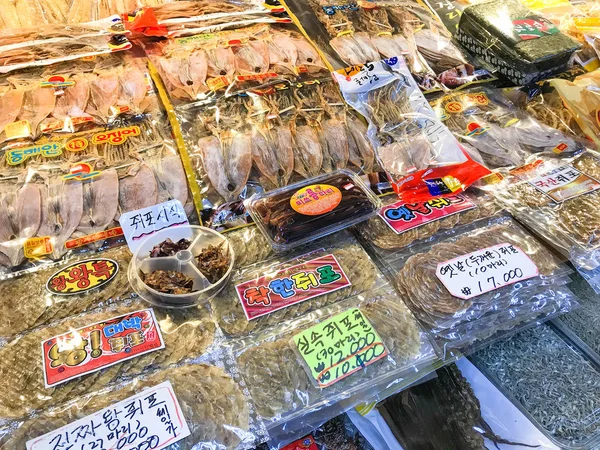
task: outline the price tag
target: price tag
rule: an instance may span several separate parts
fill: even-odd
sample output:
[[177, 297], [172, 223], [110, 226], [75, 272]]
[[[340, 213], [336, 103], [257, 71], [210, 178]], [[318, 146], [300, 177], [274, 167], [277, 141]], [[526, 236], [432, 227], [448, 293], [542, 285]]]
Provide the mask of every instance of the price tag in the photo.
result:
[[292, 339], [295, 346], [306, 364], [310, 375], [320, 387], [326, 387], [360, 370], [386, 356], [388, 352], [383, 343], [381, 338], [363, 314], [358, 308], [353, 308], [320, 323], [296, 335]]
[[247, 318], [251, 320], [298, 303], [333, 292], [351, 285], [350, 281], [339, 264], [334, 255], [330, 254], [274, 272], [259, 278], [236, 285], [236, 290]]
[[428, 200], [424, 202], [410, 203], [399, 201], [381, 208], [379, 215], [392, 230], [398, 234], [464, 211], [476, 208], [476, 205], [464, 196], [460, 195], [453, 195]]
[[600, 182], [580, 172], [570, 165], [565, 165], [544, 174], [529, 181], [531, 185], [558, 203], [578, 196], [587, 193], [600, 189]]
[[523, 250], [509, 243], [503, 243], [460, 256], [451, 260], [439, 263], [435, 274], [453, 296], [466, 300], [482, 294], [520, 281], [538, 276], [539, 272], [537, 266]]
[[116, 317], [75, 330], [70, 331], [42, 342], [42, 353], [44, 376], [46, 388], [51, 387], [144, 354], [164, 348], [164, 343], [152, 309], [147, 309]]
[[119, 221], [129, 248], [134, 253], [145, 238], [163, 229], [179, 225], [184, 225], [188, 224], [188, 219], [182, 204], [177, 200], [170, 201], [122, 214]]
[[27, 441], [26, 446], [27, 450], [68, 449], [73, 450], [106, 449], [150, 449], [159, 450], [169, 446], [190, 435], [190, 432], [170, 382], [166, 381], [104, 409], [37, 438]]

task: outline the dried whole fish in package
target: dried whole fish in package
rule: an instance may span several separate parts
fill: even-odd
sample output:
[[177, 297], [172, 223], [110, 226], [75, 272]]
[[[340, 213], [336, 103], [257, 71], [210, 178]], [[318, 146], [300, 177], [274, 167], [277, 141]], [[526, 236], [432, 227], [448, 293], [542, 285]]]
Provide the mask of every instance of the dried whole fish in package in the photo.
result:
[[[357, 393], [356, 402], [360, 401], [360, 397], [368, 394], [368, 385], [372, 388], [383, 381], [395, 379], [402, 383], [407, 374], [407, 369], [413, 371], [431, 360], [431, 347], [424, 340], [413, 317], [388, 285], [348, 300], [338, 305], [333, 309], [323, 309], [296, 321], [291, 322], [270, 338], [255, 340], [239, 351], [236, 359], [240, 369], [240, 373], [245, 380], [255, 404], [257, 412], [264, 418], [276, 422], [290, 415], [297, 415], [324, 402], [334, 401], [340, 394], [347, 398], [352, 393]], [[347, 307], [358, 307], [380, 336], [389, 353], [385, 358], [344, 379], [324, 389], [317, 389], [303, 368], [290, 340], [296, 334], [312, 325], [317, 317], [322, 320], [342, 311]]]
[[131, 312], [145, 309], [146, 304], [140, 300], [132, 300], [125, 303], [121, 302], [111, 307], [68, 318], [60, 322], [24, 334], [11, 341], [1, 348], [3, 381], [12, 387], [3, 389], [4, 394], [0, 399], [0, 416], [5, 417], [19, 418], [30, 412], [68, 401], [74, 396], [83, 395], [95, 388], [100, 388], [151, 369], [164, 368], [183, 360], [200, 356], [214, 343], [215, 326], [205, 310], [198, 309], [185, 312], [154, 310], [165, 344], [165, 348], [124, 361], [101, 370], [50, 388], [46, 388], [43, 369], [38, 358], [41, 354], [40, 344], [50, 338], [72, 330]]
[[209, 446], [231, 450], [248, 447], [248, 441], [252, 442], [254, 436], [252, 429], [253, 425], [249, 400], [234, 377], [222, 368], [212, 364], [195, 364], [170, 368], [108, 389], [104, 389], [79, 398], [54, 409], [32, 417], [22, 423], [14, 423], [1, 441], [2, 448], [20, 448], [25, 446], [26, 442], [112, 405], [144, 390], [166, 381], [170, 381], [186, 422], [190, 430], [190, 435], [175, 443], [180, 449], [190, 450], [199, 446]]
[[[408, 248], [401, 257], [392, 262], [396, 286], [409, 307], [438, 345], [443, 355], [449, 354], [453, 348], [464, 349], [500, 331], [506, 331], [536, 318], [570, 310], [573, 296], [563, 285], [568, 281], [568, 271], [553, 254], [509, 217], [497, 217], [484, 222], [480, 221], [434, 243], [430, 242]], [[491, 267], [476, 271], [478, 254], [471, 253], [485, 250], [496, 251], [492, 248], [501, 244], [507, 244], [520, 249], [536, 268], [528, 278], [521, 278], [517, 284], [498, 283], [488, 286], [490, 279], [482, 277], [486, 271], [494, 280], [495, 272]], [[457, 294], [456, 289], [461, 280], [450, 286], [442, 268], [449, 265], [458, 272], [461, 267], [469, 271], [471, 279], [478, 280], [480, 292], [475, 295], [469, 288]], [[462, 259], [454, 259], [465, 256], [467, 263], [461, 263]], [[472, 264], [468, 269], [460, 264]]]

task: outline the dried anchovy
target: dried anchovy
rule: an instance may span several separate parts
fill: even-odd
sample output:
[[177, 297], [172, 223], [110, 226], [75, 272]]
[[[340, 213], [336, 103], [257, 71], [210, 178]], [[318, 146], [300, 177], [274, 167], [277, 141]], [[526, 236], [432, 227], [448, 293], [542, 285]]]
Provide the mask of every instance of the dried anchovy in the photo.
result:
[[215, 283], [223, 277], [229, 268], [229, 258], [223, 249], [224, 243], [217, 246], [210, 245], [199, 254], [196, 256], [197, 262], [197, 266], [201, 273], [207, 278], [210, 283]]
[[584, 443], [600, 432], [600, 418], [598, 412], [600, 408], [600, 375], [595, 367], [585, 358], [583, 354], [569, 345], [546, 324], [517, 334], [509, 339], [494, 343], [469, 357], [473, 363], [490, 375], [500, 388], [507, 392], [552, 436], [561, 442], [561, 447]]
[[180, 272], [174, 271], [156, 270], [149, 274], [145, 274], [140, 271], [140, 277], [146, 285], [159, 292], [169, 294], [186, 294], [192, 292], [194, 280]]
[[179, 251], [185, 250], [190, 247], [191, 242], [187, 239], [183, 238], [176, 242], [174, 242], [169, 238], [161, 243], [154, 246], [150, 253], [150, 258], [159, 257], [166, 257], [175, 255]]

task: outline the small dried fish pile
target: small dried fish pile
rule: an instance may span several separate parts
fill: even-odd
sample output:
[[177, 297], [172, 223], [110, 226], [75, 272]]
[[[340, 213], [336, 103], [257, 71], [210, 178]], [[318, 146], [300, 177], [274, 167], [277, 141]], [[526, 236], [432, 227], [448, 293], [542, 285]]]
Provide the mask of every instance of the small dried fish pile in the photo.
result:
[[[264, 330], [299, 317], [309, 312], [371, 290], [381, 282], [381, 275], [369, 256], [356, 241], [348, 234], [344, 234], [319, 241], [318, 250], [313, 246], [301, 249], [302, 256], [291, 257], [290, 255], [269, 259], [263, 262], [257, 260], [255, 264], [247, 265], [232, 275], [232, 280], [227, 287], [211, 300], [211, 306], [214, 312], [214, 316], [221, 329], [228, 335], [238, 337]], [[236, 285], [255, 279], [265, 277], [265, 283], [269, 283], [280, 271], [329, 254], [334, 256], [350, 282], [350, 286], [292, 305], [269, 314], [249, 321], [246, 317], [240, 300], [236, 291]], [[226, 235], [229, 239], [233, 232]]]
[[505, 97], [499, 91], [486, 87], [478, 87], [443, 96], [431, 102], [436, 114], [453, 133], [458, 140], [466, 145], [476, 149], [487, 167], [493, 168], [522, 165], [531, 153], [551, 152], [575, 155], [585, 148], [584, 143], [527, 115], [523, 114]]
[[399, 443], [407, 450], [420, 450], [436, 448], [452, 448], [464, 450], [483, 450], [487, 448], [483, 438], [488, 438], [495, 444], [506, 444], [525, 447], [538, 447], [521, 443], [511, 442], [498, 436], [482, 416], [479, 400], [473, 390], [456, 365], [452, 364], [436, 371], [437, 377], [432, 380], [408, 389], [385, 400], [379, 408]]
[[316, 50], [299, 32], [289, 27], [261, 24], [252, 26], [176, 39], [167, 40], [155, 45], [146, 45], [146, 52], [157, 68], [172, 98], [179, 102], [208, 99], [215, 96], [215, 92], [226, 88], [230, 91], [242, 90], [268, 82], [274, 78], [281, 79], [297, 80], [328, 72], [327, 67]]
[[[435, 243], [428, 243], [410, 248], [405, 253], [408, 257], [394, 262], [398, 270], [395, 282], [402, 297], [425, 329], [430, 332], [445, 353], [449, 349], [467, 347], [500, 331], [508, 330], [537, 317], [570, 309], [571, 295], [568, 290], [563, 291], [561, 287], [567, 279], [567, 269], [544, 247], [514, 221], [507, 217], [491, 219], [487, 225], [479, 224], [473, 231], [466, 230]], [[539, 275], [511, 285], [500, 287], [466, 299], [455, 297], [436, 275], [438, 264], [447, 262], [456, 257], [503, 243], [512, 244], [526, 253], [536, 265]]]
[[[254, 341], [243, 349], [237, 357], [240, 373], [247, 383], [257, 411], [263, 418], [277, 420], [286, 414], [300, 411], [304, 408], [308, 408], [323, 399], [323, 391], [314, 387], [306, 373], [301, 368], [300, 361], [290, 342], [291, 338], [313, 322], [305, 324], [300, 321], [293, 329], [268, 340]], [[358, 374], [347, 377], [328, 387], [326, 395], [330, 398], [338, 393], [346, 393], [363, 385], [376, 383], [378, 378], [386, 374], [396, 373], [400, 379], [404, 370], [411, 365], [421, 356], [422, 340], [415, 320], [391, 288], [387, 287], [370, 291], [359, 297], [355, 297], [346, 302], [333, 312], [321, 309], [321, 317], [325, 318], [341, 311], [346, 306], [358, 307], [378, 333], [389, 352], [386, 358], [366, 367]]]
[[51, 388], [45, 388], [43, 369], [38, 358], [31, 356], [40, 354], [40, 343], [55, 336], [95, 323], [145, 308], [147, 304], [140, 300], [135, 300], [125, 303], [120, 303], [109, 308], [72, 317], [49, 326], [29, 332], [13, 340], [0, 349], [2, 372], [2, 393], [0, 397], [0, 416], [7, 418], [19, 418], [30, 412], [65, 402], [73, 398], [90, 392], [151, 369], [165, 368], [173, 364], [202, 355], [210, 346], [214, 340], [215, 326], [205, 310], [199, 309], [179, 311], [154, 309], [165, 343], [166, 348], [148, 353]]
[[397, 208], [394, 213], [404, 223], [418, 218], [420, 214], [430, 215], [437, 209], [452, 205], [448, 201], [462, 202], [463, 198], [475, 204], [474, 208], [446, 215], [442, 215], [435, 220], [401, 231], [397, 230], [389, 225], [389, 218], [381, 215], [357, 226], [363, 239], [383, 250], [396, 250], [410, 245], [415, 241], [430, 238], [440, 231], [451, 230], [459, 226], [469, 224], [476, 220], [491, 216], [498, 212], [500, 208], [491, 196], [484, 193], [470, 190], [468, 194], [464, 194], [460, 197], [443, 197], [443, 201], [434, 200], [418, 203], [407, 204], [398, 201], [397, 197], [393, 195], [384, 197], [384, 207], [397, 204]]
[[0, 282], [0, 296], [4, 299], [0, 306], [0, 313], [3, 319], [0, 323], [0, 337], [6, 337], [13, 336], [23, 331], [75, 315], [129, 297], [131, 293], [126, 270], [132, 255], [126, 246], [104, 251], [101, 256], [117, 263], [119, 267], [119, 271], [111, 281], [100, 288], [79, 294], [65, 296], [49, 292], [46, 287], [52, 275], [62, 268], [74, 263], [74, 260], [61, 266], [42, 269], [32, 273], [23, 275]]
[[538, 426], [562, 448], [592, 447], [596, 445], [600, 430], [600, 424], [597, 419], [600, 406], [600, 375], [595, 364], [565, 341], [549, 325], [542, 325], [522, 332], [511, 338], [497, 342], [471, 356], [471, 361], [491, 379], [497, 387], [515, 401], [515, 405], [536, 422]]
[[198, 364], [171, 368], [110, 389], [106, 389], [74, 400], [67, 404], [53, 410], [45, 412], [19, 424], [15, 424], [0, 443], [4, 449], [24, 448], [26, 442], [103, 409], [164, 381], [170, 381], [191, 434], [175, 444], [182, 450], [188, 450], [207, 445], [232, 450], [238, 447], [243, 436], [250, 428], [250, 405], [241, 388], [233, 378], [220, 367], [203, 364]]

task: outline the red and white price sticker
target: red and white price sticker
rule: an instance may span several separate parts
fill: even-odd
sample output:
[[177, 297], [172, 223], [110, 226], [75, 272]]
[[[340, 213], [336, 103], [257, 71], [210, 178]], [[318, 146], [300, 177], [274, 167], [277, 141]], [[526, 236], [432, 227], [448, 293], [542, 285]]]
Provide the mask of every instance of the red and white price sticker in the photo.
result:
[[452, 296], [467, 300], [480, 295], [520, 281], [535, 277], [539, 275], [538, 267], [522, 249], [509, 243], [503, 243], [460, 256], [437, 265], [436, 275]]

